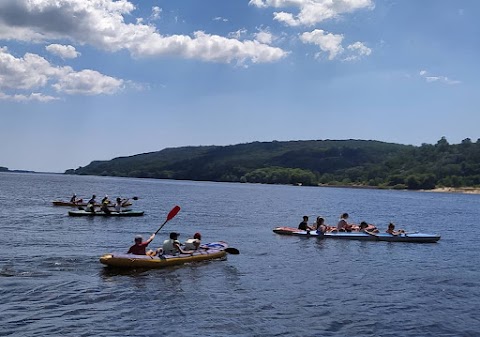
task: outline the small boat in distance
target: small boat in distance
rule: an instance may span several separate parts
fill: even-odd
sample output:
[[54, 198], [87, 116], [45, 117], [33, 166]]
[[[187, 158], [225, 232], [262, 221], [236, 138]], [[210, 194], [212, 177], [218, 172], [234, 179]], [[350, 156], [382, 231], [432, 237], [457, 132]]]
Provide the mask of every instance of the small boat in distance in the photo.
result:
[[439, 235], [415, 232], [413, 233], [405, 233], [397, 235], [394, 235], [386, 233], [370, 233], [357, 231], [345, 232], [333, 232], [319, 233], [315, 230], [310, 231], [306, 231], [290, 227], [275, 227], [272, 232], [283, 235], [292, 235], [306, 237], [313, 237], [329, 239], [359, 240], [370, 241], [404, 242], [419, 243], [434, 243], [441, 239]]
[[[55, 200], [51, 203], [55, 206], [60, 206], [79, 207], [83, 207], [87, 206], [87, 203], [85, 202], [81, 202], [75, 203], [67, 201], [57, 200]], [[122, 207], [127, 207], [132, 205], [132, 202], [128, 201], [127, 201], [122, 204]], [[110, 203], [109, 206], [110, 207], [114, 207], [114, 204]], [[100, 206], [100, 205], [101, 204], [97, 205]]]
[[144, 215], [144, 211], [137, 211], [127, 210], [120, 212], [111, 211], [110, 213], [106, 213], [102, 211], [90, 212], [83, 210], [79, 210], [77, 211], [69, 211], [68, 214], [70, 216], [76, 216], [74, 217], [85, 216], [90, 217], [94, 216], [115, 217], [127, 217], [142, 216]]

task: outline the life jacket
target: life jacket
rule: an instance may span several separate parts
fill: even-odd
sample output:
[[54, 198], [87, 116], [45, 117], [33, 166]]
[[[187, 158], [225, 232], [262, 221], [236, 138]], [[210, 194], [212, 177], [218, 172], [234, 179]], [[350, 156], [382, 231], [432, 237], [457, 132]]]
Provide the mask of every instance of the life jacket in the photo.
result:
[[185, 241], [184, 248], [186, 250], [193, 250], [197, 249], [197, 248], [200, 244], [200, 240], [191, 238]]
[[176, 243], [180, 245], [180, 243], [178, 240], [168, 239], [163, 242], [163, 254], [172, 255], [174, 255], [178, 253], [178, 250], [175, 248], [174, 243]]

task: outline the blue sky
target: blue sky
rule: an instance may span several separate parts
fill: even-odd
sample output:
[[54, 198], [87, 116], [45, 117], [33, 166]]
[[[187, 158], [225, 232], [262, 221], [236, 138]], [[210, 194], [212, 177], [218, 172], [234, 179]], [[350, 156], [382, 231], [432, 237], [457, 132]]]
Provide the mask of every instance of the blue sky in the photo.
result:
[[104, 160], [187, 145], [227, 145], [256, 141], [330, 139], [370, 139], [405, 144], [435, 143], [444, 135], [452, 145], [470, 137], [475, 142], [480, 136], [480, 86], [479, 1], [439, 0], [174, 0], [0, 0], [0, 166], [53, 173], [86, 165], [95, 160]]

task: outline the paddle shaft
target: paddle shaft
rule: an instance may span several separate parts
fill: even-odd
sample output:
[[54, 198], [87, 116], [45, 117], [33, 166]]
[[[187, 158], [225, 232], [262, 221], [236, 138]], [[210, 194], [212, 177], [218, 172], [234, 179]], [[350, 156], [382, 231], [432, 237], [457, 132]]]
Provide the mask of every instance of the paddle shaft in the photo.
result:
[[164, 225], [174, 217], [175, 217], [178, 212], [180, 211], [180, 207], [177, 205], [178, 206], [174, 206], [170, 212], [169, 212], [165, 221], [157, 230], [155, 233], [155, 235], [162, 229]]

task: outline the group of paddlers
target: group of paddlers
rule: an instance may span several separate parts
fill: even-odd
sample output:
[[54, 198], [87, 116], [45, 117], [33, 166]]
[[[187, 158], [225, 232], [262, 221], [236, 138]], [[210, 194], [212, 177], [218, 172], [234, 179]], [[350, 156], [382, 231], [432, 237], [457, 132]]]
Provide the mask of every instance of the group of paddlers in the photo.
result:
[[[348, 213], [343, 213], [340, 218], [336, 226], [330, 226], [325, 224], [325, 219], [320, 216], [317, 217], [316, 222], [312, 226], [308, 225], [309, 216], [303, 216], [303, 221], [299, 224], [298, 229], [309, 231], [315, 230], [322, 233], [335, 232], [365, 232], [370, 234], [374, 234], [379, 233], [378, 228], [374, 225], [363, 221], [358, 225], [350, 223], [347, 221], [349, 217]], [[398, 235], [406, 232], [402, 229], [398, 230], [395, 230], [395, 226], [393, 223], [389, 223], [386, 233], [394, 235]]]
[[[112, 212], [121, 212], [122, 207], [126, 207], [126, 203], [130, 200], [127, 198], [123, 198], [117, 197], [115, 203], [112, 203], [107, 194], [102, 200], [99, 204], [96, 200], [96, 196], [97, 195], [93, 194], [91, 199], [87, 203], [85, 211], [95, 213], [96, 211], [96, 207], [99, 207], [100, 211], [108, 214]], [[71, 203], [77, 204], [81, 203], [84, 199], [78, 199], [75, 193], [70, 200]]]
[[201, 241], [201, 235], [199, 232], [195, 233], [193, 237], [186, 240], [184, 244], [180, 243], [178, 239], [179, 233], [171, 232], [168, 239], [164, 240], [162, 247], [152, 250], [147, 251], [146, 248], [155, 237], [155, 233], [150, 236], [146, 241], [143, 241], [143, 237], [141, 235], [137, 235], [134, 240], [135, 243], [128, 250], [127, 254], [143, 255], [156, 256], [167, 254], [167, 255], [188, 254], [192, 254], [199, 249]]

